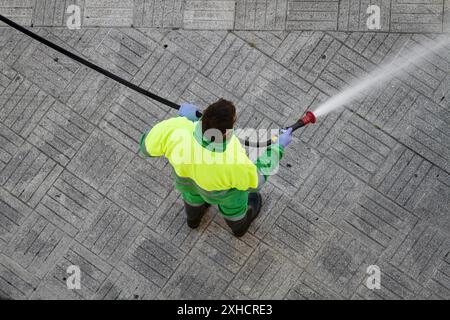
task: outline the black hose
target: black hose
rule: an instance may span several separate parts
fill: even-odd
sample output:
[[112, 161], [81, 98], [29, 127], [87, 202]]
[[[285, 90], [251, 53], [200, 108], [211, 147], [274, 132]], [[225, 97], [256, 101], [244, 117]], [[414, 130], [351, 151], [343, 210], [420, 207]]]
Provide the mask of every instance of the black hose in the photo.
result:
[[73, 53], [59, 46], [36, 34], [32, 32], [18, 24], [8, 19], [2, 15], [0, 15], [0, 20], [15, 29], [23, 33], [37, 41], [84, 65], [85, 66], [90, 68], [118, 82], [127, 87], [144, 95], [148, 97], [172, 108], [177, 110], [181, 107], [179, 105], [150, 92], [108, 71]]
[[[83, 58], [55, 44], [12, 21], [0, 14], [0, 20], [11, 27], [25, 34], [35, 40], [74, 60], [89, 68], [90, 68], [111, 79], [131, 89], [165, 105], [171, 108], [179, 110], [181, 106], [177, 104], [144, 89], [130, 82]], [[272, 140], [268, 140], [263, 142], [250, 142], [248, 139], [244, 141], [244, 145], [251, 147], [266, 147], [272, 144]], [[202, 114], [199, 110], [196, 115], [200, 118]], [[293, 125], [297, 125], [297, 123]]]

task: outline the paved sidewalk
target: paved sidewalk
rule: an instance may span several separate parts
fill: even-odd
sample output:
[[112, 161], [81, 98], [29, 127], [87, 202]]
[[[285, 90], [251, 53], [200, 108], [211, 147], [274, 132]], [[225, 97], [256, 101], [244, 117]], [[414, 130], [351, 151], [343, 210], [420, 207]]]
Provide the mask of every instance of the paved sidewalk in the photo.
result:
[[[137, 154], [139, 135], [160, 120], [174, 116], [174, 112], [137, 94], [6, 27], [0, 25], [0, 298], [24, 299], [450, 299], [450, 46], [345, 107], [297, 133], [282, 162], [281, 171], [263, 188], [264, 202], [262, 213], [244, 238], [234, 238], [214, 207], [196, 231], [187, 228], [181, 200], [170, 179], [171, 169], [164, 159], [144, 159]], [[66, 0], [62, 1], [0, 0], [0, 11], [50, 40], [98, 64], [147, 89], [179, 103], [189, 101], [204, 107], [222, 96], [235, 102], [240, 112], [239, 127], [274, 128], [286, 125], [383, 63], [450, 30], [450, 0], [357, 0], [325, 1], [261, 0], [213, 1], [151, 0]], [[81, 7], [82, 27], [78, 30], [68, 30], [66, 8], [72, 3]], [[368, 5], [377, 5], [381, 10], [381, 30], [367, 30]], [[366, 286], [368, 266], [377, 265], [381, 271], [381, 290], [371, 290]], [[70, 265], [81, 267], [81, 290], [68, 290], [66, 282]]]

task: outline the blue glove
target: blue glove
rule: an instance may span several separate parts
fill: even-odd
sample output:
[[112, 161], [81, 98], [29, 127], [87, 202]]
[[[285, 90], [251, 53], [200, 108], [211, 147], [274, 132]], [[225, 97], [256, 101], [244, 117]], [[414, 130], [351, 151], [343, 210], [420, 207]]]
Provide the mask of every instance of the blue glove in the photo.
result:
[[195, 105], [187, 103], [185, 103], [181, 105], [179, 110], [178, 111], [178, 115], [184, 117], [185, 117], [192, 121], [198, 121], [199, 119], [197, 115], [198, 108]]
[[281, 133], [279, 137], [278, 138], [277, 143], [285, 148], [291, 143], [292, 139], [292, 128], [288, 128], [287, 130], [281, 130]]

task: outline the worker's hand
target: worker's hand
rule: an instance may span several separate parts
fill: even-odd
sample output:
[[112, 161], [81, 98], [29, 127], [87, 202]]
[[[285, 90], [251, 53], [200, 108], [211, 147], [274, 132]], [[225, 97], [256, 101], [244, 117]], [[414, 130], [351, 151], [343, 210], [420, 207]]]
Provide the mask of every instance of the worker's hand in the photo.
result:
[[178, 115], [184, 117], [185, 117], [192, 121], [198, 121], [199, 119], [197, 115], [198, 108], [195, 105], [187, 103], [185, 103], [181, 105], [179, 110], [178, 111]]
[[291, 143], [292, 139], [292, 128], [288, 128], [287, 130], [283, 129], [282, 128], [281, 133], [279, 137], [278, 138], [277, 143], [285, 148]]

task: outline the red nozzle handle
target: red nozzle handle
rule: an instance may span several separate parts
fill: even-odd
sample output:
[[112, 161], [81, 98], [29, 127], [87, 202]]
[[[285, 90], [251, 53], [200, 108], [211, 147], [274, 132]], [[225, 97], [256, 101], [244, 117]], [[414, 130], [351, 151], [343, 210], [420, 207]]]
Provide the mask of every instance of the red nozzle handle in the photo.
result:
[[308, 111], [303, 118], [299, 119], [294, 125], [290, 126], [293, 130], [294, 131], [310, 123], [314, 123], [316, 122], [316, 118], [314, 114], [312, 112]]
[[316, 118], [314, 114], [310, 111], [308, 111], [302, 119], [302, 120], [305, 126], [306, 125], [310, 123], [314, 123], [312, 124], [316, 123]]

